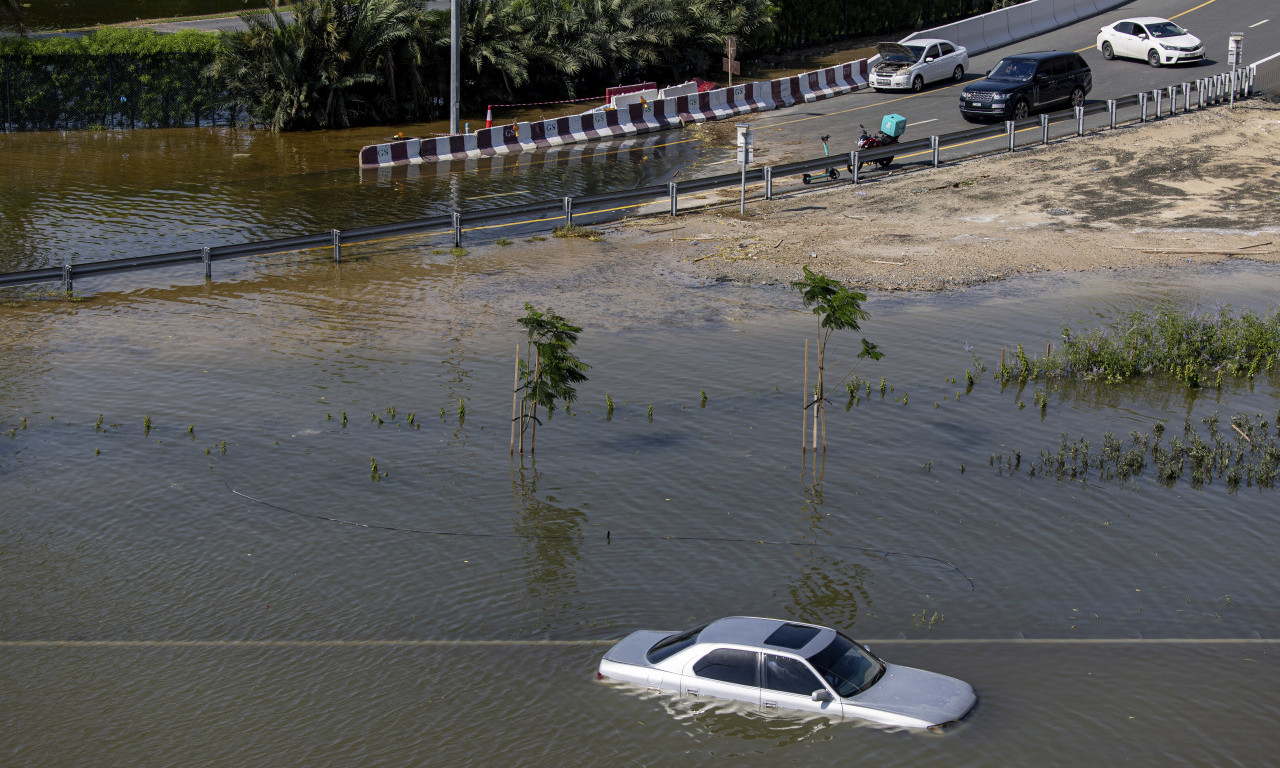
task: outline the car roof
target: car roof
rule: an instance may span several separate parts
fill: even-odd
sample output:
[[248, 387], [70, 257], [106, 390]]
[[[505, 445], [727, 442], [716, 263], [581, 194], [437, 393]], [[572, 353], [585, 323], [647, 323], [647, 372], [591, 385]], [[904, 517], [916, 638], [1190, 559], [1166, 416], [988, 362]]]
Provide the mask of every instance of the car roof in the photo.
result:
[[1038, 61], [1046, 59], [1069, 55], [1075, 55], [1070, 52], [1060, 51], [1041, 51], [1037, 52], [1032, 52], [1012, 54], [1002, 57], [1003, 60], [1033, 60]]
[[[697, 638], [697, 643], [718, 643], [743, 645], [798, 653], [803, 656], [808, 656], [829, 644], [836, 633], [831, 629], [806, 623], [756, 617], [734, 616], [713, 621], [704, 628]], [[799, 648], [765, 643], [773, 633], [785, 625], [814, 628], [818, 631], [809, 641]]]
[[1170, 20], [1160, 17], [1135, 17], [1133, 18], [1128, 18], [1120, 20], [1114, 23], [1119, 23], [1122, 21], [1145, 24], [1152, 24], [1168, 22]]
[[926, 46], [935, 43], [946, 43], [955, 45], [952, 41], [939, 38], [911, 38], [911, 39], [903, 41], [899, 44], [906, 45], [917, 45]]

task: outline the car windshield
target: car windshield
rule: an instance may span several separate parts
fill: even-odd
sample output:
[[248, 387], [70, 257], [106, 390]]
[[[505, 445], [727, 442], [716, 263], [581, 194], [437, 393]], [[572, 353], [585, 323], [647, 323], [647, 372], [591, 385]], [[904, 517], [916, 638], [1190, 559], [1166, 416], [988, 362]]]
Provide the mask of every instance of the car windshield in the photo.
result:
[[647, 653], [647, 659], [652, 665], [660, 662], [693, 644], [701, 631], [705, 628], [705, 624], [685, 631], [668, 636], [654, 644]]
[[867, 689], [877, 681], [884, 672], [884, 664], [847, 637], [837, 633], [831, 643], [807, 659], [823, 679], [834, 688], [839, 696], [847, 698]]
[[1171, 22], [1162, 22], [1147, 25], [1147, 29], [1152, 36], [1158, 38], [1164, 38], [1177, 37], [1188, 34], [1186, 30]]
[[993, 80], [1024, 81], [1030, 80], [1036, 70], [1036, 62], [1026, 60], [1001, 60], [991, 71], [988, 77]]

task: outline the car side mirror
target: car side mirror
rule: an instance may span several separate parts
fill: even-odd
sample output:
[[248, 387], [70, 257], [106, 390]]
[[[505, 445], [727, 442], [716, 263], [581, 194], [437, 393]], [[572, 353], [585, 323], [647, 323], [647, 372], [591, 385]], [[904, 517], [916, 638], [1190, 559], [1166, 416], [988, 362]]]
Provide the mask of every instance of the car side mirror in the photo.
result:
[[1035, 82], [1040, 83], [1047, 82], [1049, 78], [1047, 74], [1042, 73], [1038, 73], [1035, 77]]
[[833, 697], [830, 691], [824, 688], [813, 691], [811, 695], [811, 700], [818, 702], [826, 702], [831, 701]]
[[1148, 35], [1144, 33], [1144, 34], [1137, 35], [1140, 40], [1146, 40], [1148, 39]]
[[929, 63], [934, 61], [936, 57], [929, 56], [931, 57], [926, 57], [925, 62], [925, 63]]

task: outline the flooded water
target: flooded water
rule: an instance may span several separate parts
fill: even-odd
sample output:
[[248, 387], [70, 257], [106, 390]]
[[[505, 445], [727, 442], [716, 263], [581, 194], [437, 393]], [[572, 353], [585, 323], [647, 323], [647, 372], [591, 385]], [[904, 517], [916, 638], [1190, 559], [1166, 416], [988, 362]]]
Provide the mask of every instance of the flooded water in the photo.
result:
[[[887, 388], [850, 404], [839, 387], [828, 416], [824, 459], [799, 451], [804, 343], [813, 323], [790, 290], [688, 282], [620, 250], [600, 260], [584, 244], [550, 241], [452, 254], [406, 240], [345, 249], [343, 264], [304, 255], [220, 263], [216, 283], [164, 270], [94, 280], [91, 300], [0, 306], [0, 572], [0, 689], [7, 765], [615, 765], [788, 764], [1079, 765], [1269, 765], [1277, 743], [1277, 491], [1178, 484], [1029, 476], [1025, 465], [1065, 435], [1092, 439], [1238, 411], [1280, 422], [1274, 379], [1195, 392], [1163, 385], [1050, 389], [1046, 411], [990, 378], [1003, 347], [1056, 340], [1061, 323], [1082, 329], [1166, 298], [1188, 306], [1274, 307], [1271, 272], [1247, 263], [1173, 271], [1030, 277], [932, 296], [870, 295], [864, 333], [888, 353], [856, 373]], [[957, 731], [939, 736], [790, 718], [634, 693], [592, 679], [607, 643], [636, 628], [679, 628], [729, 614], [780, 616], [840, 626], [890, 660], [962, 677], [980, 692], [979, 708]], [[575, 404], [538, 428], [536, 459], [510, 455], [511, 371], [526, 300], [584, 326], [577, 352], [592, 367]], [[965, 395], [966, 343], [989, 367]], [[836, 337], [831, 370], [849, 367], [855, 335]], [[1022, 454], [1021, 471], [998, 470], [994, 455]], [[48, 238], [91, 238], [47, 221]]]

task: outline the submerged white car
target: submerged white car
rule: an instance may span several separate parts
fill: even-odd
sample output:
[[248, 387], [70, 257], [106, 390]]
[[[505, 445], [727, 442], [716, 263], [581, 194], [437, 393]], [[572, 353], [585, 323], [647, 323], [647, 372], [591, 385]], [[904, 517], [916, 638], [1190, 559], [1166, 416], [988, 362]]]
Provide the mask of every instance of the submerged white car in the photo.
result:
[[877, 59], [871, 67], [869, 83], [875, 90], [909, 90], [919, 93], [927, 83], [950, 79], [958, 82], [962, 80], [969, 63], [966, 48], [942, 39], [914, 39], [899, 43], [885, 42], [877, 45]]
[[1151, 67], [1159, 67], [1164, 65], [1203, 60], [1206, 51], [1201, 40], [1170, 20], [1157, 17], [1141, 17], [1122, 20], [1101, 28], [1097, 37], [1096, 46], [1106, 60], [1110, 60], [1116, 57], [1122, 57], [1146, 60]]
[[762, 711], [795, 710], [906, 728], [939, 728], [963, 719], [978, 699], [970, 684], [947, 676], [884, 662], [863, 646], [832, 629], [804, 623], [752, 617], [728, 617], [682, 632], [644, 630], [631, 633], [608, 650], [599, 665], [598, 678], [622, 681], [681, 696], [704, 696], [743, 702]]

